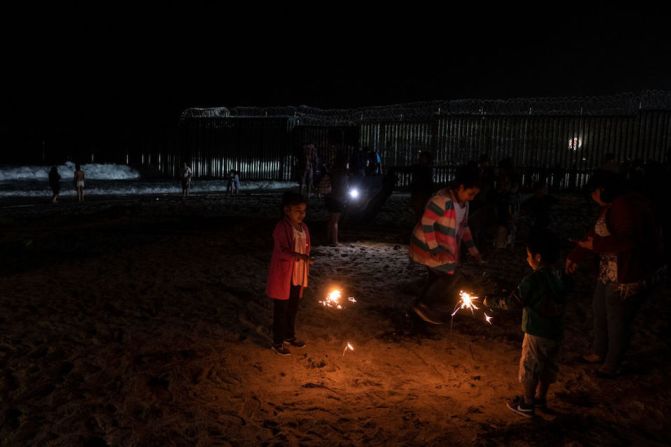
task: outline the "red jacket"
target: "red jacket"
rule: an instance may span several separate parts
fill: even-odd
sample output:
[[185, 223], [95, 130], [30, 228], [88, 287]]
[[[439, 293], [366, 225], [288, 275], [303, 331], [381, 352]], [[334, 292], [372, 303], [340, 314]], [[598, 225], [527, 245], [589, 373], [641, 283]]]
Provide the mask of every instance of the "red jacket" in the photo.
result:
[[[287, 300], [289, 299], [292, 275], [295, 258], [292, 254], [294, 253], [294, 241], [292, 224], [284, 217], [276, 226], [273, 233], [274, 246], [268, 274], [266, 293], [271, 299]], [[311, 246], [310, 235], [307, 225], [301, 222], [302, 230], [306, 233], [307, 247], [306, 255], [309, 255]], [[300, 296], [302, 297], [304, 287], [300, 289]], [[309, 263], [305, 268], [309, 268]]]
[[[610, 235], [606, 237], [596, 236], [593, 226], [587, 234], [593, 238], [593, 252], [598, 255], [605, 254], [613, 254], [617, 256], [618, 283], [629, 283], [647, 279], [661, 264], [662, 237], [649, 202], [645, 197], [637, 194], [629, 194], [615, 199], [606, 213], [605, 219]], [[580, 261], [591, 251], [577, 246], [567, 257], [576, 263]]]

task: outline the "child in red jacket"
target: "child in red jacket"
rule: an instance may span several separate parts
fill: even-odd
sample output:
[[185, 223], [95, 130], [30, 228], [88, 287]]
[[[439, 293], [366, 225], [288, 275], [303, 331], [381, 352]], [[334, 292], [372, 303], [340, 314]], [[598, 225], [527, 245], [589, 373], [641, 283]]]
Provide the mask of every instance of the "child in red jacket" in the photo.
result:
[[273, 322], [273, 351], [279, 355], [286, 356], [290, 355], [290, 351], [285, 347], [285, 342], [300, 349], [306, 345], [303, 341], [295, 337], [295, 322], [300, 300], [303, 294], [303, 289], [307, 287], [310, 261], [310, 234], [307, 226], [303, 221], [306, 215], [307, 203], [306, 199], [300, 194], [289, 192], [284, 195], [282, 203], [283, 217], [276, 226], [273, 232], [274, 246], [269, 271], [266, 293], [274, 301]]

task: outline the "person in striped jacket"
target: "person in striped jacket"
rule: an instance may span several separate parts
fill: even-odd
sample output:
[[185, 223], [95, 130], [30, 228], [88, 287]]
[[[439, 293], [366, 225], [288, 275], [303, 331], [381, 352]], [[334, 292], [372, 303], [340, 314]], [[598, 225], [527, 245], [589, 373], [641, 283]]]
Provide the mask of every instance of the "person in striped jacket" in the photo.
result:
[[469, 203], [476, 197], [480, 190], [480, 181], [478, 172], [465, 166], [457, 170], [454, 182], [447, 188], [441, 189], [427, 202], [421, 219], [414, 228], [409, 245], [409, 256], [415, 262], [426, 266], [429, 274], [428, 281], [417, 301], [411, 307], [423, 320], [435, 324], [442, 323], [435, 315], [426, 299], [431, 291], [444, 282], [446, 288], [451, 282], [460, 262], [461, 243], [467, 248], [470, 255], [478, 262], [482, 262], [480, 254], [473, 241], [471, 231], [468, 225]]

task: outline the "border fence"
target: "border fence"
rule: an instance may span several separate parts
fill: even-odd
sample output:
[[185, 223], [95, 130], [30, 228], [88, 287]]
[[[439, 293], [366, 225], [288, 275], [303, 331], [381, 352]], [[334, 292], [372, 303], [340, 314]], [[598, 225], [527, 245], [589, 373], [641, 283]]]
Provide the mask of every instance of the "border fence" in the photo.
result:
[[325, 110], [308, 107], [255, 107], [188, 109], [183, 112], [180, 122], [183, 136], [182, 157], [193, 161], [195, 174], [201, 176], [222, 176], [231, 169], [240, 170], [244, 178], [292, 180], [295, 159], [302, 145], [309, 142], [316, 145], [320, 160], [331, 160], [338, 151], [350, 153], [360, 147], [380, 151], [385, 169], [395, 169], [399, 176], [399, 187], [407, 186], [410, 180], [409, 167], [416, 162], [419, 151], [431, 151], [434, 155], [436, 182], [448, 182], [457, 166], [487, 156], [495, 166], [502, 159], [509, 159], [521, 174], [525, 185], [537, 180], [546, 180], [556, 189], [572, 189], [582, 186], [591, 170], [600, 165], [608, 154], [621, 162], [629, 161], [666, 163], [671, 145], [671, 92], [649, 91], [638, 95], [626, 94], [604, 97], [436, 101], [354, 109]]

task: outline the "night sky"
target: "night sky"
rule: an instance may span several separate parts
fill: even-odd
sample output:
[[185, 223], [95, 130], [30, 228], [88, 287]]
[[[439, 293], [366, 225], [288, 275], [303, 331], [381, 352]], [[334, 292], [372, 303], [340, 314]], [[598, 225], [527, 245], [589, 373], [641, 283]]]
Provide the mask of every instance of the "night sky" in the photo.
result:
[[556, 11], [459, 9], [451, 6], [447, 11], [428, 10], [362, 11], [353, 6], [323, 11], [284, 7], [273, 10], [198, 10], [175, 3], [158, 10], [95, 6], [83, 6], [47, 11], [21, 11], [9, 16], [13, 26], [3, 31], [5, 41], [12, 43], [3, 57], [6, 77], [0, 124], [4, 130], [22, 126], [67, 128], [104, 123], [110, 126], [147, 125], [174, 126], [181, 110], [190, 106], [283, 105], [310, 105], [323, 108], [364, 106], [439, 99], [598, 95], [652, 89], [671, 89], [670, 39], [660, 11], [615, 10], [605, 4], [590, 8], [555, 5]]

